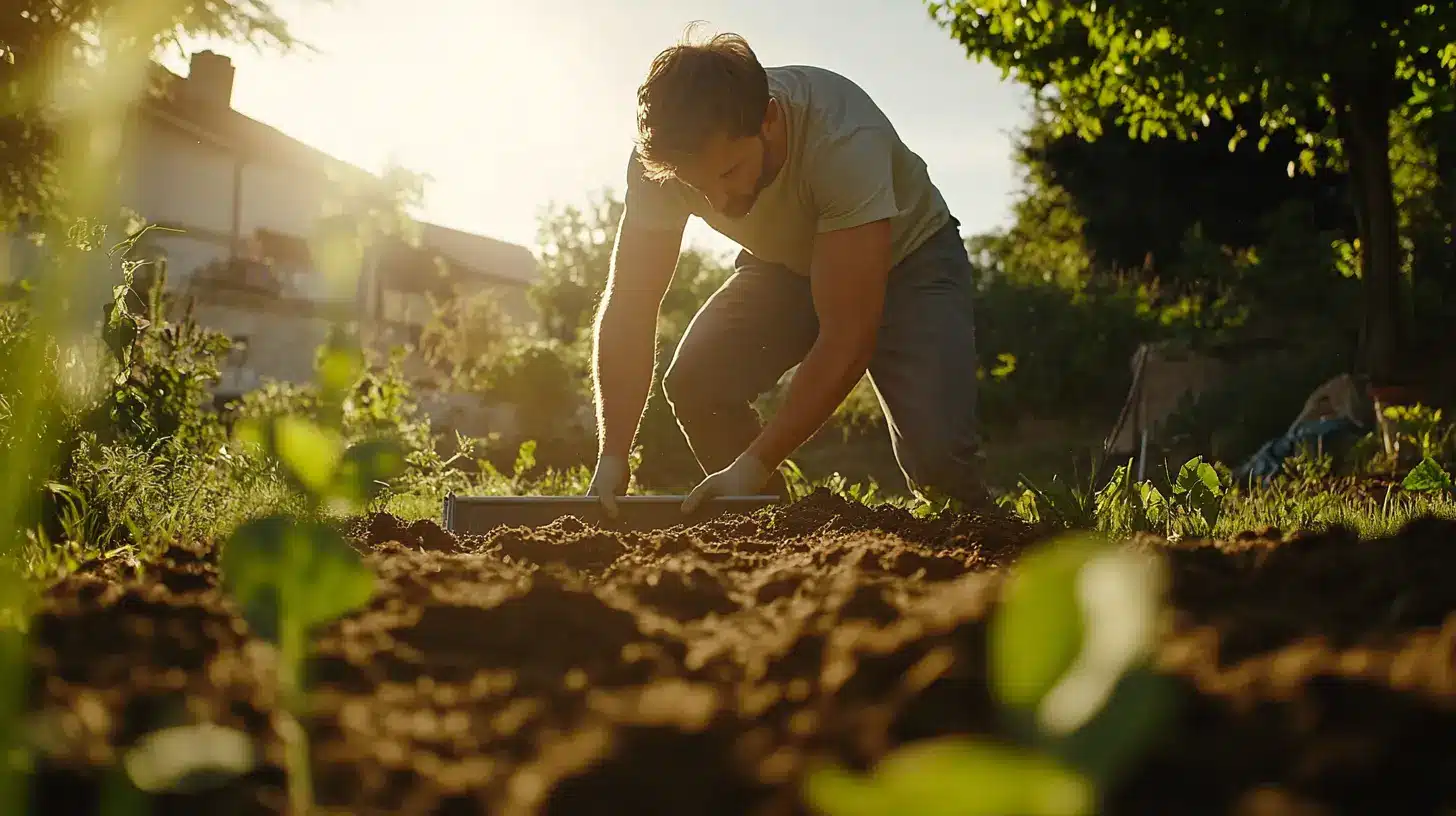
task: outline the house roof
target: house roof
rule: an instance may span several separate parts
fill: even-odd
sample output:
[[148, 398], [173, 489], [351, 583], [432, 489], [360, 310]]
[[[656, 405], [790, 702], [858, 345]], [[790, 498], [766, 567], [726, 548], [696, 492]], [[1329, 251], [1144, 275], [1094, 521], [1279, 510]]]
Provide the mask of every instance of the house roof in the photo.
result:
[[[379, 181], [379, 176], [309, 145], [277, 129], [238, 112], [229, 105], [201, 103], [185, 92], [187, 79], [154, 62], [152, 92], [142, 104], [142, 110], [156, 120], [255, 160], [289, 165], [305, 172], [325, 172], [340, 182], [366, 184]], [[458, 272], [495, 282], [532, 283], [537, 276], [537, 264], [534, 255], [525, 246], [421, 221], [421, 251], [439, 254]]]
[[350, 181], [367, 182], [378, 177], [362, 168], [342, 160], [243, 114], [228, 106], [202, 104], [183, 92], [187, 79], [154, 62], [152, 92], [142, 103], [143, 112], [220, 146], [254, 159], [293, 165], [310, 172], [323, 171]]
[[537, 260], [530, 250], [523, 246], [435, 224], [426, 223], [421, 225], [421, 243], [463, 266], [491, 270], [497, 274], [524, 283], [533, 283], [537, 274]]

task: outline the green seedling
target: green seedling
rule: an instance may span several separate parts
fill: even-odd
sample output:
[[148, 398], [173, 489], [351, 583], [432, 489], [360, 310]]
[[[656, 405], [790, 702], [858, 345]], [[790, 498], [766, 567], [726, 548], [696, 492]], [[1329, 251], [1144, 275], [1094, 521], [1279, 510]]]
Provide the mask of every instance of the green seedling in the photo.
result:
[[1159, 732], [1175, 699], [1167, 682], [1150, 667], [1167, 586], [1166, 565], [1161, 556], [1116, 545], [1091, 534], [1070, 534], [1026, 554], [1012, 570], [989, 631], [989, 682], [1014, 742], [1009, 745], [962, 738], [946, 738], [907, 745], [888, 755], [868, 776], [857, 776], [833, 765], [819, 765], [806, 778], [805, 796], [812, 808], [826, 816], [867, 816], [871, 814], [1080, 814], [1096, 812], [1099, 794], [1123, 774]]
[[1019, 478], [1027, 492], [1023, 494], [1026, 502], [1035, 502], [1028, 512], [1039, 520], [1054, 521], [1061, 526], [1073, 530], [1089, 530], [1097, 528], [1096, 497], [1095, 478], [1101, 464], [1094, 464], [1084, 485], [1080, 476], [1074, 474], [1074, 481], [1070, 482], [1055, 474], [1044, 489], [1024, 474]]
[[1450, 448], [1454, 427], [1445, 421], [1441, 410], [1419, 404], [1408, 406], [1392, 405], [1383, 408], [1382, 415], [1394, 436], [1397, 449], [1404, 455], [1404, 450], [1408, 448], [1424, 460], [1440, 455]]
[[831, 764], [817, 768], [809, 773], [805, 796], [815, 811], [836, 816], [888, 816], [892, 814], [915, 814], [919, 816], [1004, 816], [1011, 813], [1027, 816], [1083, 816], [1094, 812], [1095, 792], [1088, 780], [1050, 757], [987, 742], [957, 739], [936, 739], [909, 745], [885, 758], [867, 777], [860, 777]]
[[1194, 519], [1203, 534], [1211, 535], [1222, 513], [1223, 498], [1227, 491], [1227, 486], [1222, 476], [1213, 465], [1203, 461], [1201, 456], [1190, 460], [1181, 467], [1173, 486], [1173, 503], [1183, 517]]
[[1167, 527], [1169, 508], [1167, 499], [1159, 489], [1149, 481], [1134, 482], [1132, 476], [1132, 463], [1130, 459], [1127, 464], [1119, 465], [1108, 482], [1094, 497], [1095, 513], [1098, 519], [1098, 529], [1104, 532], [1127, 533], [1149, 531]]
[[1167, 712], [1167, 686], [1149, 669], [1167, 586], [1166, 565], [1160, 556], [1109, 543], [1097, 535], [1072, 535], [1027, 554], [1011, 571], [1003, 602], [992, 620], [989, 641], [992, 690], [1016, 736], [1068, 763], [1102, 785], [1114, 779], [1146, 744]]
[[307, 711], [303, 673], [311, 630], [368, 604], [374, 589], [375, 575], [338, 531], [320, 521], [302, 521], [279, 515], [255, 519], [244, 524], [227, 540], [220, 563], [225, 591], [235, 600], [251, 629], [279, 649], [279, 695], [285, 710], [292, 715], [287, 734], [290, 800], [295, 813], [309, 813], [312, 806], [307, 741], [298, 717]]
[[1054, 478], [1046, 490], [1022, 478], [1022, 493], [1005, 496], [999, 502], [1028, 523], [1053, 522], [1073, 530], [1095, 530], [1108, 534], [1127, 534], [1142, 531], [1161, 531], [1170, 538], [1188, 531], [1211, 535], [1222, 516], [1230, 481], [1226, 474], [1197, 456], [1180, 467], [1177, 478], [1169, 478], [1171, 489], [1167, 495], [1150, 481], [1134, 482], [1130, 463], [1118, 466], [1104, 486], [1094, 491], [1092, 483], [1085, 486], [1065, 484]]
[[[363, 367], [362, 355], [344, 346], [324, 347], [317, 366], [325, 410], [323, 423], [291, 414], [240, 426], [235, 433], [240, 447], [261, 452], [281, 467], [291, 485], [299, 492], [312, 518], [300, 519], [278, 514], [254, 519], [240, 526], [225, 543], [220, 564], [224, 587], [254, 632], [278, 648], [280, 695], [285, 709], [291, 716], [287, 728], [290, 805], [293, 813], [306, 814], [313, 808], [307, 742], [299, 717], [307, 711], [303, 674], [310, 631], [369, 603], [374, 590], [375, 576], [340, 532], [317, 518], [323, 512], [357, 512], [367, 507], [405, 467], [404, 451], [389, 441], [371, 440], [346, 448], [339, 428], [342, 406]], [[225, 750], [227, 736], [214, 741]]]
[[[811, 480], [794, 460], [788, 459], [779, 466], [779, 472], [785, 481], [789, 498], [794, 501], [806, 498], [817, 489], [826, 489], [832, 494], [850, 501], [870, 506], [885, 502], [880, 485], [872, 477], [863, 482], [851, 482], [841, 473], [837, 472], [818, 480]], [[929, 501], [917, 493], [914, 512], [925, 515], [931, 511], [920, 510]]]
[[244, 524], [229, 538], [221, 560], [224, 588], [237, 603], [253, 632], [280, 648], [281, 678], [285, 691], [294, 692], [300, 684], [299, 672], [304, 658], [307, 631], [366, 605], [372, 596], [375, 576], [340, 533], [321, 522], [299, 521], [280, 515], [255, 519]]
[[958, 514], [966, 512], [964, 503], [932, 487], [926, 486], [918, 486], [912, 490], [915, 500], [913, 504], [909, 509], [912, 516], [922, 518], [934, 518], [946, 513]]

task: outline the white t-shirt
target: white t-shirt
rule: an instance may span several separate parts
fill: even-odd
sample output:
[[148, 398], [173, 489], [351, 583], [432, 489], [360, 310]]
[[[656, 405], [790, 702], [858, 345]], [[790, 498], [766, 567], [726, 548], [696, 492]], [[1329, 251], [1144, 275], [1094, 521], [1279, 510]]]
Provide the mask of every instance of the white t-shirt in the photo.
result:
[[787, 116], [788, 149], [783, 167], [746, 216], [736, 221], [716, 213], [701, 194], [676, 178], [659, 183], [645, 180], [634, 149], [629, 165], [624, 217], [640, 223], [674, 230], [682, 228], [692, 214], [760, 259], [784, 265], [800, 274], [808, 275], [815, 234], [889, 218], [892, 225], [892, 263], [896, 265], [950, 220], [950, 213], [923, 160], [903, 143], [888, 119], [863, 89], [848, 79], [829, 70], [805, 66], [766, 67], [770, 92]]

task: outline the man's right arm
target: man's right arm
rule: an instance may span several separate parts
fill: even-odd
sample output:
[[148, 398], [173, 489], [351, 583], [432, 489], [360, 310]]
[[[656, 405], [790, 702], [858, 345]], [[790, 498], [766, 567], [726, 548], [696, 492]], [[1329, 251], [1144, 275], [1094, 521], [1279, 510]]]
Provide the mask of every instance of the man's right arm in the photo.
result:
[[633, 193], [629, 191], [615, 241], [608, 281], [594, 323], [593, 373], [600, 456], [612, 456], [625, 463], [644, 410], [654, 372], [657, 321], [661, 302], [671, 282], [681, 248], [683, 229], [634, 214]]

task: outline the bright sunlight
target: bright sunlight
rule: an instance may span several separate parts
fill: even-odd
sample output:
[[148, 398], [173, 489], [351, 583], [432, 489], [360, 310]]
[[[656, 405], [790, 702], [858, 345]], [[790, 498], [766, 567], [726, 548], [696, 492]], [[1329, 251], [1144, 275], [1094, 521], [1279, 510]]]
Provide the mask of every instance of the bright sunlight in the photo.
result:
[[[848, 816], [1154, 813], [1456, 813], [1456, 377], [1456, 3], [1286, 0], [555, 0], [8, 0], [0, 14], [0, 814], [588, 815], [601, 813]], [[626, 184], [639, 82], [647, 99], [640, 168], [666, 185]], [[733, 233], [747, 255], [693, 221], [686, 248], [671, 233], [689, 210]], [[690, 21], [747, 38], [676, 43]]]
[[[746, 36], [767, 64], [816, 63], [849, 75], [876, 96], [911, 145], [931, 164], [946, 198], [969, 230], [990, 229], [1006, 222], [1014, 178], [1005, 138], [1025, 117], [1023, 89], [1002, 81], [994, 68], [969, 64], [955, 44], [939, 32], [922, 5], [865, 0], [780, 3], [775, 0], [625, 0], [613, 4], [576, 0], [540, 4], [498, 0], [430, 0], [419, 14], [400, 16], [400, 5], [385, 0], [343, 0], [329, 5], [306, 4], [290, 19], [299, 38], [322, 52], [279, 57], [229, 45], [214, 46], [237, 64], [235, 109], [349, 162], [373, 171], [390, 158], [432, 177], [422, 218], [531, 246], [539, 209], [551, 201], [580, 201], [585, 192], [609, 186], [620, 189], [633, 130], [636, 87], [650, 59], [695, 20]], [[712, 248], [731, 245], [695, 222], [689, 238]], [[187, 61], [172, 57], [167, 66], [184, 75]]]

